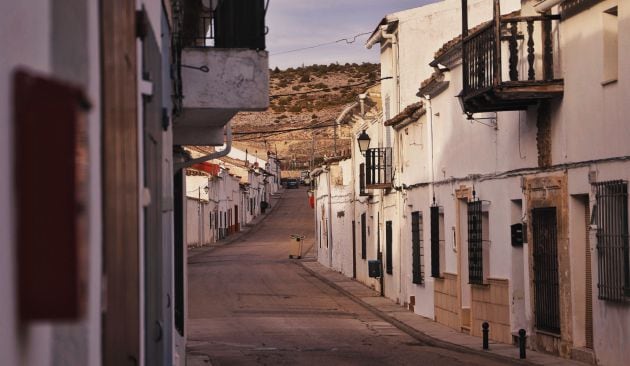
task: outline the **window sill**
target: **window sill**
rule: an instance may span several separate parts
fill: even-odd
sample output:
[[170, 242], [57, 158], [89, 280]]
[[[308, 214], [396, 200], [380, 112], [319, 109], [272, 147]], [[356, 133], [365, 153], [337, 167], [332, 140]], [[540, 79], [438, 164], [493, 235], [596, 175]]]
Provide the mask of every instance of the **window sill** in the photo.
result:
[[561, 336], [561, 334], [559, 333], [554, 333], [554, 332], [537, 329], [535, 329], [535, 333], [545, 335], [556, 338], [560, 338]]
[[618, 80], [617, 78], [612, 78], [614, 79], [609, 79], [601, 82], [601, 86], [607, 86], [612, 84], [616, 84]]

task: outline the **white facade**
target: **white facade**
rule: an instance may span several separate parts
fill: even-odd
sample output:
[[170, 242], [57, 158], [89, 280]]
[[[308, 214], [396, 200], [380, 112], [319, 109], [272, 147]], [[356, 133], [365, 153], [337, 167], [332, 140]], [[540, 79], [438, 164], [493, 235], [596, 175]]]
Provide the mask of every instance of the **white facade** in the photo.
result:
[[[266, 108], [268, 69], [266, 51], [235, 50], [228, 45], [220, 50], [205, 49], [207, 66], [206, 78], [191, 79], [172, 48], [186, 48], [171, 35], [184, 23], [177, 21], [180, 2], [167, 0], [140, 0], [129, 2], [86, 1], [71, 0], [62, 2], [42, 1], [3, 2], [0, 6], [0, 44], [5, 51], [0, 58], [0, 167], [5, 174], [0, 180], [0, 351], [3, 365], [120, 365], [130, 363], [141, 365], [185, 365], [186, 332], [184, 327], [186, 314], [186, 250], [185, 178], [178, 174], [185, 155], [181, 150], [175, 153], [174, 123], [196, 136], [208, 128], [212, 130], [211, 142], [222, 145], [226, 120], [185, 121], [181, 111], [191, 111], [194, 106], [182, 104], [182, 88], [204, 90], [203, 82], [212, 83], [211, 92], [222, 94], [196, 96], [187, 99], [206, 109], [257, 110]], [[87, 179], [85, 187], [75, 188], [75, 195], [85, 197], [86, 205], [79, 210], [75, 224], [88, 227], [86, 240], [76, 240], [79, 246], [77, 266], [87, 269], [77, 280], [87, 295], [76, 302], [85, 310], [73, 320], [59, 320], [52, 315], [38, 321], [21, 319], [19, 274], [25, 259], [19, 256], [18, 226], [31, 218], [18, 217], [22, 203], [16, 195], [21, 185], [15, 183], [20, 170], [36, 171], [36, 164], [17, 154], [19, 144], [14, 133], [17, 95], [14, 83], [18, 69], [47, 82], [63, 84], [65, 90], [81, 90], [89, 103], [80, 103], [85, 110], [87, 158], [75, 163], [85, 167]], [[240, 202], [239, 180], [227, 174], [230, 206]], [[43, 213], [52, 210], [46, 198], [56, 194], [49, 185], [31, 194], [39, 196]], [[39, 102], [48, 100], [45, 89], [41, 97], [31, 95], [32, 113], [39, 113]], [[53, 181], [71, 180], [75, 177], [46, 175]], [[62, 133], [79, 135], [65, 125], [58, 128]], [[70, 217], [71, 213], [56, 207], [59, 217]], [[42, 116], [50, 125], [57, 116]], [[222, 65], [210, 54], [221, 55]], [[233, 85], [239, 80], [247, 80], [239, 87]], [[41, 153], [40, 165], [48, 156]], [[51, 167], [63, 162], [45, 163]], [[35, 141], [27, 136], [22, 141]]]
[[[476, 114], [467, 119], [455, 97], [464, 87], [459, 40], [450, 41], [459, 33], [450, 25], [461, 23], [459, 1], [446, 1], [386, 17], [381, 24], [386, 34], [373, 34], [368, 44], [381, 43], [382, 76], [400, 74], [400, 86], [396, 89], [394, 80], [383, 80], [380, 95], [373, 91], [367, 93], [383, 102], [383, 118], [377, 118], [378, 110], [355, 118], [355, 137], [363, 130], [371, 137], [370, 148], [393, 147], [393, 179], [389, 188], [366, 189], [366, 196], [360, 196], [359, 167], [365, 160], [354, 143], [352, 160], [328, 165], [317, 172], [316, 211], [319, 262], [353, 277], [353, 259], [356, 278], [417, 313], [455, 329], [481, 336], [481, 322], [489, 321], [492, 339], [511, 344], [518, 329], [526, 329], [530, 348], [602, 365], [623, 365], [630, 333], [630, 310], [622, 285], [630, 260], [618, 251], [613, 258], [604, 238], [611, 233], [609, 219], [619, 227], [627, 227], [627, 185], [630, 175], [627, 120], [630, 87], [629, 66], [630, 29], [626, 29], [630, 9], [625, 1], [604, 0], [590, 7], [573, 10], [571, 0], [551, 10], [553, 14], [563, 12], [563, 18], [552, 25], [554, 74], [564, 79], [562, 98], [550, 99], [548, 114], [542, 101], [520, 111]], [[492, 16], [491, 2], [469, 1], [469, 30]], [[367, 277], [367, 261], [381, 258], [384, 273], [382, 281]], [[555, 272], [556, 282], [546, 301], [543, 296], [551, 287], [537, 287], [542, 275]], [[513, 244], [512, 224], [522, 224], [526, 235], [523, 245]], [[614, 199], [604, 193], [615, 180], [626, 190]], [[555, 245], [555, 267], [546, 266], [540, 257]], [[520, 2], [501, 1], [502, 15], [520, 8]], [[533, 1], [523, 1], [520, 16], [534, 16]], [[551, 322], [538, 316], [556, 308], [557, 313]], [[502, 51], [502, 66], [507, 68], [510, 53], [506, 46]], [[436, 61], [443, 70], [432, 69], [428, 65], [442, 45]], [[354, 212], [351, 220], [339, 220], [336, 212]], [[479, 220], [479, 231], [469, 229], [470, 220]], [[387, 245], [387, 229], [391, 226], [391, 254]], [[479, 214], [468, 209], [479, 199]], [[518, 65], [520, 73], [527, 73], [527, 63]], [[479, 235], [480, 251], [476, 252], [476, 238], [468, 235]], [[412, 218], [420, 218], [418, 227], [412, 227]], [[351, 197], [349, 207], [344, 205], [344, 197]], [[503, 80], [511, 78], [503, 68]], [[480, 263], [479, 273], [470, 269]], [[628, 239], [618, 239], [627, 247]], [[365, 259], [361, 243], [365, 240]], [[366, 229], [362, 234], [362, 218]]]

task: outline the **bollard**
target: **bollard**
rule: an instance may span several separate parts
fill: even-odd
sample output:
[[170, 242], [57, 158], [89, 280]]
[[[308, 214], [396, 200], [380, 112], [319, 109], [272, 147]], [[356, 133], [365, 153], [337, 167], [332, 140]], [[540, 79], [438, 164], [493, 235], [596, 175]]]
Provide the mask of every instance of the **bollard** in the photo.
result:
[[520, 359], [525, 359], [526, 357], [526, 332], [523, 328], [518, 331], [519, 339], [519, 355]]
[[482, 325], [483, 345], [483, 349], [488, 351], [489, 347], [488, 337], [489, 333], [489, 326], [488, 322], [483, 322]]

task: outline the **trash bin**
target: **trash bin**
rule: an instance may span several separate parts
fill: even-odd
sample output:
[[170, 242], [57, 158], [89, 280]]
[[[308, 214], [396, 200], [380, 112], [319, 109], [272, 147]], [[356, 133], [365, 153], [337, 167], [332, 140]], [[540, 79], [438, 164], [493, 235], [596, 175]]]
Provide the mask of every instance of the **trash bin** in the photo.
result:
[[292, 234], [290, 235], [291, 239], [291, 240], [289, 252], [289, 258], [294, 258], [301, 259], [302, 249], [302, 245], [304, 237], [304, 235]]

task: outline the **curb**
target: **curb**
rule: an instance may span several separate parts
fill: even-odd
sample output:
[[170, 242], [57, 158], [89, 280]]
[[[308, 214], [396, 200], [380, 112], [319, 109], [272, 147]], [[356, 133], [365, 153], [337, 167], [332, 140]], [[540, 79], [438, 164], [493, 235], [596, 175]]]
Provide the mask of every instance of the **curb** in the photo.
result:
[[388, 315], [379, 309], [363, 301], [358, 297], [325, 277], [302, 264], [302, 261], [293, 263], [300, 266], [310, 274], [319, 279], [319, 280], [343, 294], [356, 303], [362, 306], [381, 319], [393, 325], [400, 330], [417, 340], [429, 346], [457, 351], [463, 353], [468, 353], [491, 358], [498, 361], [508, 361], [513, 364], [522, 365], [540, 365], [527, 361], [480, 350], [473, 349], [430, 336], [418, 330], [395, 318]]

